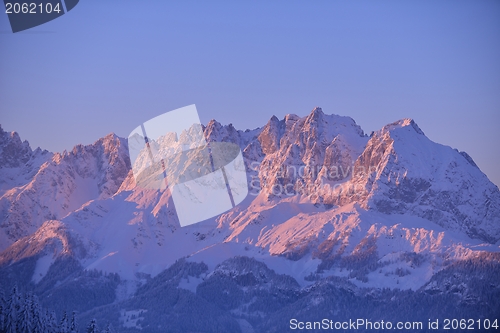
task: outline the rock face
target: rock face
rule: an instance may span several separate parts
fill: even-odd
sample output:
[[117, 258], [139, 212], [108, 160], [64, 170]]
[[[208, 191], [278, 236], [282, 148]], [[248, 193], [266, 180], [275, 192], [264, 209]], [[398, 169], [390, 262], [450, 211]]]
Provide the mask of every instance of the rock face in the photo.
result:
[[309, 195], [321, 179], [327, 182], [337, 182], [348, 178], [354, 161], [361, 152], [368, 139], [360, 128], [351, 118], [324, 114], [321, 108], [315, 108], [309, 116], [302, 118], [292, 115], [288, 115], [280, 122], [274, 116], [263, 129], [258, 138], [265, 156], [260, 164], [259, 179], [264, 192], [277, 196], [301, 194]]
[[30, 181], [44, 162], [51, 158], [52, 154], [45, 150], [37, 148], [34, 152], [27, 141], [22, 141], [16, 132], [7, 133], [0, 127], [0, 194], [14, 187], [23, 185]]
[[[350, 117], [324, 114], [320, 108], [315, 108], [307, 117], [287, 115], [282, 121], [273, 116], [263, 128], [241, 131], [213, 120], [202, 128], [207, 142], [233, 142], [240, 146], [246, 161], [250, 194], [243, 203], [216, 218], [180, 229], [169, 191], [136, 188], [132, 174], [126, 140], [111, 134], [87, 146], [78, 145], [72, 151], [52, 154], [39, 149], [33, 150], [14, 133], [0, 132], [0, 172], [2, 176], [0, 204], [0, 247], [3, 263], [15, 262], [30, 255], [50, 252], [47, 248], [58, 248], [54, 255], [72, 254], [83, 266], [118, 273], [125, 279], [135, 279], [138, 274], [157, 274], [180, 257], [189, 256], [217, 263], [236, 255], [275, 257], [278, 263], [294, 261], [297, 282], [304, 281], [304, 276], [314, 279], [316, 274], [337, 274], [335, 269], [347, 269], [355, 277], [369, 281], [374, 273], [389, 276], [397, 269], [402, 275], [400, 287], [420, 287], [412, 283], [423, 278], [422, 285], [447, 260], [474, 257], [478, 246], [487, 251], [499, 251], [494, 245], [500, 238], [500, 192], [479, 169], [467, 154], [430, 141], [412, 119], [404, 119], [388, 125], [368, 137]], [[406, 253], [415, 253], [423, 264], [415, 265]], [[416, 270], [414, 274], [403, 274], [406, 269]], [[178, 140], [166, 135], [164, 140]]]
[[27, 141], [22, 142], [17, 132], [6, 133], [0, 126], [0, 165], [4, 168], [14, 168], [19, 167], [24, 165], [31, 159], [33, 152], [30, 147]]
[[[4, 192], [0, 200], [1, 241], [0, 248], [4, 249], [13, 242], [34, 232], [47, 220], [57, 220], [77, 210], [83, 205], [92, 200], [109, 198], [116, 193], [129, 171], [130, 163], [128, 156], [126, 141], [112, 134], [100, 139], [92, 145], [86, 146], [78, 145], [72, 151], [53, 154], [38, 149], [32, 152], [27, 141], [21, 144], [18, 136], [14, 133], [10, 135], [11, 140], [5, 140], [7, 134], [3, 133], [4, 148], [0, 159], [8, 166], [0, 171], [12, 173], [16, 171], [21, 174], [14, 183], [23, 185], [13, 187]], [[31, 174], [32, 178], [25, 182], [19, 179], [26, 173]], [[21, 153], [15, 150], [22, 149]]]

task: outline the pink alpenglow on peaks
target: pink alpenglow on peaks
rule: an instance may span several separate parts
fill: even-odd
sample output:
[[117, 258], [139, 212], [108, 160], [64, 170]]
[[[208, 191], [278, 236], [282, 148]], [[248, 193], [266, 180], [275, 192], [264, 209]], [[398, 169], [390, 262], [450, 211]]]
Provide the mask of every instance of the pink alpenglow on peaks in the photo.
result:
[[195, 105], [190, 105], [161, 115], [147, 121], [139, 126], [131, 132], [128, 138], [129, 148], [133, 173], [138, 187], [163, 191], [169, 188], [174, 203], [176, 212], [181, 226], [191, 225], [213, 217], [231, 209], [241, 202], [248, 195], [248, 189], [246, 172], [242, 154], [239, 146], [233, 143], [219, 142], [206, 143], [203, 131]]

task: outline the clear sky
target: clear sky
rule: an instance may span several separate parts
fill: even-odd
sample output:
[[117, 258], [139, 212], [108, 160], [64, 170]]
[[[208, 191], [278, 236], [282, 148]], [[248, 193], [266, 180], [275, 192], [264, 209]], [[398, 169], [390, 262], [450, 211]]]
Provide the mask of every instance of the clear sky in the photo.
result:
[[350, 116], [368, 133], [398, 119], [409, 117], [414, 119], [430, 139], [468, 152], [493, 182], [500, 184], [500, 40], [500, 1], [386, 1], [194, 1], [82, 0], [71, 12], [51, 22], [13, 35], [6, 14], [0, 12], [0, 122], [5, 130], [16, 131], [33, 146], [55, 151], [70, 149], [77, 143], [89, 144], [112, 131], [124, 137], [139, 124], [162, 113], [191, 104], [196, 104], [203, 123], [213, 118], [241, 129], [263, 126], [273, 114], [281, 118], [289, 112], [303, 116], [316, 106], [321, 106], [324, 112]]

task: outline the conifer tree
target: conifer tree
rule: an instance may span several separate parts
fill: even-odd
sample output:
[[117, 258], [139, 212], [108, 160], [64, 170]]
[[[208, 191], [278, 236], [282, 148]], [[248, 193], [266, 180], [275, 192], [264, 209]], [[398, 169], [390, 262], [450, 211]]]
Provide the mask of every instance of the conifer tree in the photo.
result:
[[60, 323], [59, 328], [59, 333], [69, 333], [69, 324], [67, 314], [65, 310], [63, 313], [63, 316]]
[[70, 333], [78, 333], [78, 327], [76, 319], [76, 311], [73, 311], [72, 314], [70, 328]]
[[18, 315], [17, 326], [18, 332], [23, 333], [32, 333], [32, 327], [33, 321], [31, 309], [31, 299], [28, 294], [24, 298], [22, 307], [19, 316]]
[[17, 286], [14, 286], [13, 290], [9, 299], [7, 306], [5, 325], [5, 333], [17, 333], [17, 326], [18, 318], [20, 314], [20, 306], [21, 308], [20, 300], [20, 296], [18, 292]]
[[49, 312], [47, 309], [45, 318], [46, 317], [44, 329], [44, 333], [50, 333], [57, 332], [58, 329], [57, 318], [54, 311]]
[[106, 327], [103, 333], [113, 333], [115, 332], [113, 328], [112, 327], [111, 323], [108, 323], [106, 326]]
[[4, 295], [3, 290], [0, 290], [0, 332], [4, 332], [5, 328], [6, 312], [6, 305], [7, 303]]
[[99, 333], [96, 321], [96, 319], [92, 319], [88, 327], [87, 328], [87, 333]]
[[5, 328], [5, 304], [3, 303], [1, 304], [0, 305], [0, 332], [4, 332]]
[[31, 309], [33, 321], [32, 326], [32, 332], [35, 333], [44, 333], [45, 329], [46, 324], [47, 325], [46, 318], [40, 306], [38, 299], [36, 295], [31, 295]]

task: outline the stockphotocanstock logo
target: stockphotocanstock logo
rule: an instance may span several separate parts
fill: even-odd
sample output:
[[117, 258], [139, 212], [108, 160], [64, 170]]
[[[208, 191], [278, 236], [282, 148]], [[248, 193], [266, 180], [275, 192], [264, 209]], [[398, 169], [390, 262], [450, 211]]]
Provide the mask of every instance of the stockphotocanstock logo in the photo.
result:
[[195, 104], [168, 112], [147, 121], [139, 126], [131, 132], [128, 138], [129, 152], [136, 186], [144, 189], [161, 190], [170, 190], [171, 195], [179, 221], [181, 226], [191, 225], [213, 217], [231, 209], [244, 200], [248, 193], [248, 186], [246, 170], [241, 150], [239, 146], [233, 143], [225, 142], [206, 142]]
[[30, 1], [8, 0], [4, 0], [5, 8], [5, 12], [8, 16], [12, 31], [14, 33], [35, 27], [55, 19], [63, 15], [71, 10], [78, 4], [79, 0], [40, 0]]

